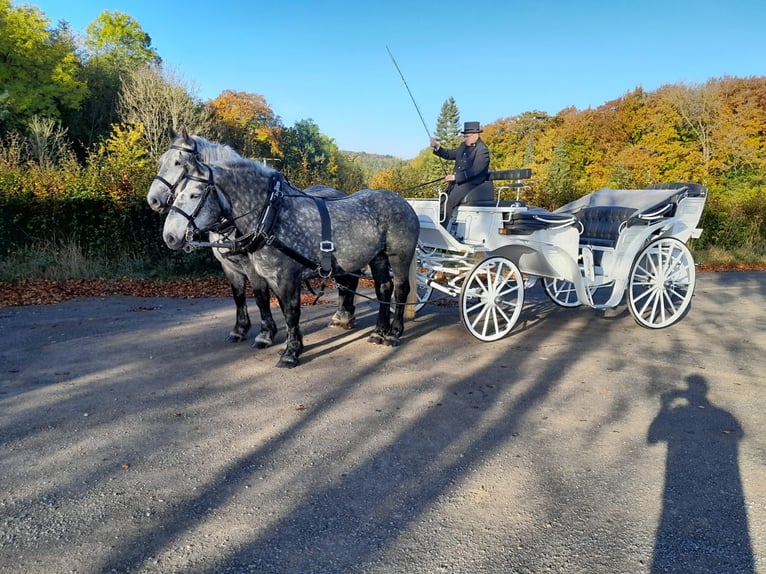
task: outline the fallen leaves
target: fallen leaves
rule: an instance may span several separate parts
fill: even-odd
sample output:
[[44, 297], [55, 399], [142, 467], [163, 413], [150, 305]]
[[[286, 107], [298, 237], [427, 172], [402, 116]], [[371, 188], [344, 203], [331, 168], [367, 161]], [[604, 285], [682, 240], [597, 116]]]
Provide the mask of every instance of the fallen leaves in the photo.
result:
[[[0, 307], [52, 304], [80, 297], [128, 296], [154, 298], [161, 297], [192, 299], [194, 298], [231, 297], [231, 287], [226, 279], [217, 277], [208, 277], [199, 279], [187, 279], [168, 281], [136, 279], [50, 280], [22, 280], [14, 282], [0, 282]], [[335, 288], [326, 285], [324, 294], [317, 303], [336, 303]], [[317, 296], [306, 289], [302, 295], [302, 303], [306, 305], [313, 304]], [[321, 283], [315, 282], [312, 287], [317, 293]], [[272, 305], [276, 305], [276, 299], [272, 297]], [[138, 310], [148, 310], [139, 306]]]

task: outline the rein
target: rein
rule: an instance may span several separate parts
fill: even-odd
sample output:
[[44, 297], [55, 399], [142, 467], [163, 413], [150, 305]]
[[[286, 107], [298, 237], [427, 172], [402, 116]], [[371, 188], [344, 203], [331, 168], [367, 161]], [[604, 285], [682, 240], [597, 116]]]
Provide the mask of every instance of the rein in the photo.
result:
[[435, 183], [441, 182], [445, 181], [444, 180], [443, 176], [442, 178], [438, 178], [418, 185], [407, 188], [401, 191], [400, 193], [404, 193], [422, 188]]

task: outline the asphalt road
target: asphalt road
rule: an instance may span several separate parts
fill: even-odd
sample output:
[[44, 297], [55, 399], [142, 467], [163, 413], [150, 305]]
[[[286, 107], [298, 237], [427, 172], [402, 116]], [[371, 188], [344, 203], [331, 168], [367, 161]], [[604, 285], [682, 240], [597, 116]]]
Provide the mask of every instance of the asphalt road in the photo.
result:
[[702, 273], [689, 315], [668, 329], [654, 331], [638, 327], [623, 306], [607, 313], [555, 307], [537, 287], [530, 291], [520, 322], [508, 338], [492, 343], [479, 343], [462, 327], [456, 308], [429, 306], [408, 326], [400, 348], [386, 348], [365, 342], [375, 317], [368, 303], [360, 303], [358, 329], [348, 332], [325, 327], [334, 309], [328, 305], [304, 308], [305, 352], [302, 365], [292, 370], [276, 369], [278, 347], [262, 350], [224, 342], [235, 315], [228, 299], [185, 300], [118, 297], [80, 299], [50, 306], [0, 308], [0, 573], [408, 573], [766, 573], [766, 273]]

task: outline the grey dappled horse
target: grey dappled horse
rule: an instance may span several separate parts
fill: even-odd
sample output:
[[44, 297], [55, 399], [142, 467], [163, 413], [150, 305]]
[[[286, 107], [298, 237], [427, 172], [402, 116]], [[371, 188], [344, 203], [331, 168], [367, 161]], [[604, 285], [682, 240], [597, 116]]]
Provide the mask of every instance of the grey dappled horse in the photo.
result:
[[[228, 247], [213, 247], [212, 253], [220, 263], [231, 288], [236, 308], [235, 324], [228, 336], [228, 342], [239, 342], [245, 340], [251, 326], [247, 305], [246, 285], [249, 280], [261, 317], [260, 329], [252, 343], [253, 348], [264, 348], [271, 345], [278, 330], [271, 311], [269, 287], [265, 280], [257, 274], [247, 253], [239, 252]], [[175, 196], [175, 192], [182, 179], [185, 160], [194, 157], [206, 162], [242, 158], [231, 147], [209, 141], [201, 136], [189, 134], [183, 125], [178, 133], [170, 131], [170, 147], [160, 158], [158, 173], [151, 184], [146, 201], [155, 212], [166, 213]], [[355, 318], [354, 293], [359, 282], [350, 277], [347, 284], [350, 290], [338, 291], [338, 309], [331, 319], [330, 325], [350, 329], [354, 326]], [[317, 185], [306, 189], [307, 193], [327, 197], [344, 197], [345, 193], [328, 186]], [[234, 227], [210, 232], [207, 240], [212, 244], [225, 242], [237, 233]]]
[[[300, 285], [304, 268], [316, 269], [323, 276], [333, 276], [339, 284], [346, 270], [370, 267], [380, 305], [375, 329], [369, 338], [370, 342], [397, 346], [404, 329], [405, 304], [414, 305], [415, 294], [415, 254], [419, 233], [418, 216], [407, 201], [392, 191], [366, 189], [341, 198], [317, 198], [291, 186], [281, 173], [260, 163], [241, 158], [224, 162], [205, 164], [187, 155], [183, 176], [165, 222], [163, 238], [170, 249], [181, 249], [194, 242], [194, 237], [222, 224], [236, 226], [256, 272], [265, 279], [277, 297], [287, 325], [287, 340], [278, 367], [292, 367], [297, 365], [304, 345], [300, 328]], [[390, 308], [393, 293], [396, 305], [392, 314]]]

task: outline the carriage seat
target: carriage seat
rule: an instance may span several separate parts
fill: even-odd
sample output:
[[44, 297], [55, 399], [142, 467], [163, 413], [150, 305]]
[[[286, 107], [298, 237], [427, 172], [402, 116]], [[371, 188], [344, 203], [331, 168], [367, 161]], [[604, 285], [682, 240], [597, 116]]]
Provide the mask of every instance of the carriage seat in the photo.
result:
[[571, 214], [563, 213], [555, 213], [539, 207], [532, 207], [514, 206], [517, 208], [503, 212], [503, 227], [500, 234], [507, 235], [528, 235], [539, 230], [561, 228], [576, 225], [578, 219]]
[[464, 205], [478, 207], [494, 207], [498, 206], [498, 198], [495, 197], [495, 191], [493, 181], [499, 181], [508, 180], [517, 182], [505, 187], [524, 187], [520, 180], [531, 178], [532, 172], [528, 167], [523, 169], [513, 169], [489, 171], [487, 180], [475, 188], [469, 193], [461, 204]]
[[477, 207], [490, 207], [495, 206], [496, 202], [494, 196], [494, 186], [490, 180], [487, 180], [477, 186], [468, 193], [463, 200], [460, 205], [463, 205]]
[[684, 192], [687, 197], [707, 197], [707, 188], [700, 184], [679, 182], [671, 182], [669, 183], [662, 183], [649, 185], [646, 189], [653, 189], [678, 190]]
[[574, 214], [582, 225], [582, 231], [579, 242], [584, 245], [613, 248], [616, 244], [620, 233], [627, 221], [639, 211], [632, 207], [612, 206], [594, 206], [584, 208]]

